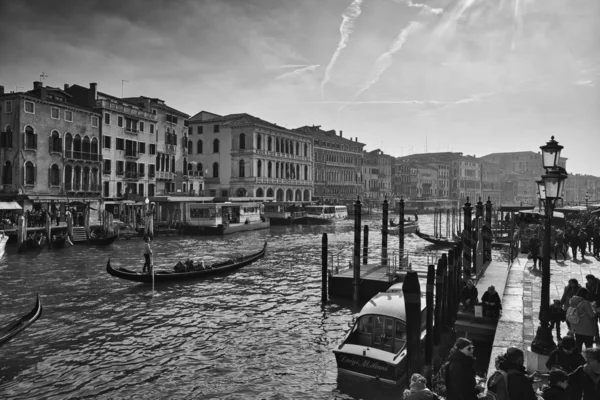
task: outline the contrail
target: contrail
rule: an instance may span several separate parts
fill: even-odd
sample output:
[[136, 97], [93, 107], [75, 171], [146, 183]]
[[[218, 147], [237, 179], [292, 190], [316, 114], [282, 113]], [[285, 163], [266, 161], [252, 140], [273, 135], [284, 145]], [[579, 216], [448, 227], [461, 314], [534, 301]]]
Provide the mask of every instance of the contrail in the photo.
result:
[[299, 68], [308, 67], [311, 65], [305, 64], [287, 64], [285, 65], [280, 65], [268, 66], [265, 68], [272, 69], [276, 69], [295, 68]]
[[382, 74], [393, 64], [393, 55], [401, 49], [410, 34], [419, 29], [423, 25], [414, 21], [401, 31], [401, 32], [391, 46], [389, 50], [380, 56], [378, 58], [369, 73], [369, 77], [367, 81], [359, 91], [355, 94], [354, 99], [355, 100], [364, 92], [377, 82]]
[[359, 17], [362, 12], [361, 7], [363, 0], [353, 0], [351, 4], [346, 9], [342, 15], [342, 22], [340, 26], [340, 40], [335, 50], [329, 63], [326, 68], [324, 77], [321, 83], [321, 91], [323, 96], [325, 85], [331, 80], [331, 72], [335, 63], [341, 52], [347, 45], [350, 36], [353, 31], [355, 20]]
[[460, 17], [464, 14], [464, 12], [474, 4], [476, 0], [460, 0], [455, 6], [449, 13], [445, 13], [444, 16], [433, 31], [433, 35], [435, 38], [439, 38], [444, 35], [445, 35], [448, 30], [456, 25], [456, 23]]
[[411, 0], [393, 0], [397, 3], [400, 3], [405, 4], [410, 7], [416, 8], [420, 8], [424, 11], [426, 11], [432, 14], [436, 14], [437, 15], [442, 13], [444, 9], [440, 8], [434, 8], [428, 5], [419, 3], [415, 3]]
[[298, 68], [290, 72], [285, 73], [278, 76], [274, 79], [281, 80], [287, 79], [289, 78], [296, 77], [306, 72], [314, 71], [314, 70], [321, 65], [318, 64], [316, 65], [302, 66], [302, 68]]

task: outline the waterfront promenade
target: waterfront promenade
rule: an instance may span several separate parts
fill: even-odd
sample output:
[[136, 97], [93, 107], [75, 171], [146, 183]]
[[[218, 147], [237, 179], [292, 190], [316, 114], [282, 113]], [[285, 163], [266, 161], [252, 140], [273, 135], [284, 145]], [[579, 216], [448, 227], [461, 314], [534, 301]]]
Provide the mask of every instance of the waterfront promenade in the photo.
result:
[[[541, 285], [542, 275], [540, 271], [533, 270], [533, 260], [528, 260], [526, 254], [519, 254], [515, 260], [509, 272], [503, 298], [503, 312], [498, 324], [488, 370], [488, 375], [494, 371], [494, 362], [497, 355], [505, 351], [508, 346], [520, 346], [530, 358], [526, 364], [533, 363], [534, 354], [527, 351], [534, 338], [539, 324], [538, 316], [541, 299]], [[585, 276], [590, 273], [600, 278], [600, 261], [587, 252], [584, 261], [579, 257], [575, 261], [570, 257], [565, 261], [551, 260], [550, 301], [561, 298], [565, 287], [570, 278], [576, 278], [583, 287], [586, 282]], [[561, 326], [561, 335], [565, 335], [569, 331], [564, 321]], [[530, 367], [530, 373], [534, 369]]]

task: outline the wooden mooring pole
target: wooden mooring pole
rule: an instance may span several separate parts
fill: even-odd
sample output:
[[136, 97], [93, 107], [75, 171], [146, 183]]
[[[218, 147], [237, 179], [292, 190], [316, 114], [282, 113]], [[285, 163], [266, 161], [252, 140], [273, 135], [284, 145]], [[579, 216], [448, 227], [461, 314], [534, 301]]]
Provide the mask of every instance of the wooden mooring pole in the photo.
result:
[[464, 215], [463, 245], [463, 263], [464, 271], [470, 278], [471, 272], [471, 264], [472, 256], [471, 252], [472, 246], [471, 218], [472, 212], [472, 207], [469, 201], [469, 197], [467, 197], [467, 201], [463, 207]]
[[435, 321], [434, 340], [434, 344], [437, 345], [440, 343], [442, 327], [442, 320], [443, 300], [445, 295], [444, 290], [444, 279], [441, 258], [438, 261], [435, 278], [436, 293], [435, 310]]
[[399, 202], [399, 222], [398, 220], [399, 226], [398, 224], [399, 230], [399, 265], [401, 265], [404, 257], [404, 205], [404, 201], [402, 197]]
[[[409, 380], [413, 373], [421, 373], [422, 360], [421, 355], [421, 293], [419, 279], [416, 271], [407, 271], [402, 287], [404, 298], [406, 315], [407, 337], [406, 345], [407, 353], [407, 362], [406, 375]], [[403, 223], [402, 219], [399, 223]]]
[[388, 266], [388, 256], [387, 252], [388, 240], [388, 202], [387, 198], [383, 200], [382, 221], [382, 239], [381, 262], [381, 266]]
[[455, 263], [454, 249], [450, 249], [448, 253], [448, 286], [447, 297], [448, 311], [445, 315], [445, 326], [452, 326], [457, 312], [456, 292]]
[[328, 243], [328, 238], [327, 233], [323, 233], [322, 240], [322, 295], [321, 300], [324, 304], [328, 299]]
[[431, 376], [432, 370], [431, 366], [433, 353], [434, 339], [434, 326], [433, 324], [435, 311], [434, 306], [434, 298], [435, 270], [434, 265], [428, 265], [427, 281], [426, 286], [426, 332], [425, 355], [424, 375], [428, 382], [431, 382]]
[[363, 265], [367, 265], [368, 261], [368, 246], [369, 230], [369, 226], [365, 224], [364, 227], [363, 247]]
[[355, 213], [354, 240], [353, 274], [353, 299], [356, 304], [358, 304], [360, 300], [360, 256], [361, 214], [361, 203], [358, 197], [354, 205]]

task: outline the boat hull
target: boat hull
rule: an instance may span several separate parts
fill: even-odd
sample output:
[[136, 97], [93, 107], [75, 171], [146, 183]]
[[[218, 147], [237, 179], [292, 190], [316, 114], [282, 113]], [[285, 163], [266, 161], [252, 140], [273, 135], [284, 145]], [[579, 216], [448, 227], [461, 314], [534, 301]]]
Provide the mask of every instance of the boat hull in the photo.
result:
[[451, 240], [443, 238], [436, 238], [427, 234], [422, 233], [418, 230], [414, 233], [422, 239], [427, 241], [437, 246], [446, 246], [450, 247], [455, 245], [460, 242], [459, 241], [458, 239], [454, 240]]
[[400, 362], [396, 364], [392, 364], [382, 361], [359, 355], [345, 353], [338, 350], [334, 350], [338, 370], [347, 373], [386, 381], [397, 384], [403, 378], [405, 367], [405, 362]]
[[241, 232], [258, 230], [263, 229], [268, 229], [270, 226], [270, 220], [262, 221], [245, 224], [242, 223], [238, 224], [231, 224], [227, 226], [221, 224], [214, 226], [207, 226], [187, 225], [183, 226], [183, 233], [190, 235], [203, 235], [207, 236], [216, 235], [226, 235]]
[[265, 241], [263, 248], [259, 252], [246, 256], [235, 259], [213, 264], [213, 268], [196, 271], [183, 272], [165, 271], [156, 271], [154, 277], [150, 274], [143, 273], [125, 268], [120, 268], [116, 269], [111, 266], [110, 259], [108, 260], [106, 269], [108, 274], [118, 278], [141, 283], [164, 282], [178, 281], [199, 279], [218, 274], [230, 272], [252, 263], [265, 256], [267, 245]]
[[279, 217], [272, 217], [266, 216], [269, 218], [271, 225], [283, 225], [302, 224], [306, 224], [307, 222], [305, 217], [301, 217], [295, 218], [289, 217], [285, 218]]
[[32, 324], [41, 316], [42, 312], [42, 305], [41, 300], [39, 294], [37, 297], [36, 303], [32, 310], [27, 314], [19, 319], [12, 322], [0, 328], [0, 346], [4, 345]]

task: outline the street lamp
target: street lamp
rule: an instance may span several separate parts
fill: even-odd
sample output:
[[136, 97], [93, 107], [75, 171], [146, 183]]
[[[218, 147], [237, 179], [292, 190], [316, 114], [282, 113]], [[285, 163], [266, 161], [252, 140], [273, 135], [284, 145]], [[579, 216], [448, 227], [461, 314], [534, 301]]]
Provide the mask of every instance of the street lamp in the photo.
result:
[[545, 168], [547, 174], [542, 175], [542, 180], [536, 182], [538, 185], [538, 197], [545, 207], [544, 230], [544, 238], [542, 260], [542, 277], [541, 300], [539, 315], [540, 324], [537, 330], [536, 335], [532, 343], [531, 347], [534, 352], [547, 355], [556, 348], [549, 325], [550, 321], [550, 311], [549, 306], [550, 298], [549, 294], [550, 288], [550, 249], [553, 211], [556, 201], [562, 197], [564, 186], [564, 182], [567, 177], [566, 170], [558, 165], [562, 148], [553, 138], [545, 146], [541, 146], [543, 167]]
[[588, 206], [589, 194], [590, 193], [586, 192], [585, 197], [586, 211], [588, 210]]

